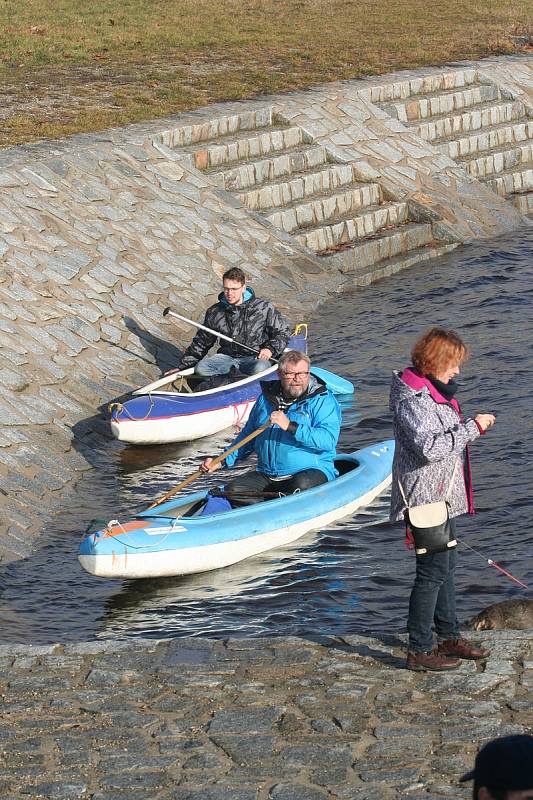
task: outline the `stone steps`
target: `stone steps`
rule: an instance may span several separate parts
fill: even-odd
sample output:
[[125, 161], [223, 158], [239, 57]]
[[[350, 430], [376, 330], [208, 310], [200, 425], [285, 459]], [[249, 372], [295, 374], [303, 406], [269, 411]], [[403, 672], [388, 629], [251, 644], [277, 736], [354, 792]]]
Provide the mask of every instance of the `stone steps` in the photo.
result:
[[446, 142], [436, 145], [439, 150], [453, 159], [461, 159], [491, 150], [502, 148], [506, 145], [518, 144], [533, 139], [533, 119], [526, 118], [521, 121], [510, 124], [501, 124], [466, 136], [462, 134], [449, 138]]
[[404, 101], [382, 105], [383, 110], [399, 120], [406, 123], [418, 120], [424, 120], [436, 115], [449, 114], [464, 109], [471, 108], [479, 104], [501, 99], [499, 90], [496, 85], [488, 83], [473, 83], [467, 87], [459, 89], [455, 88], [450, 90], [424, 95], [414, 95]]
[[465, 167], [470, 174], [480, 179], [495, 175], [518, 168], [522, 166], [533, 167], [533, 138], [519, 146], [495, 150], [487, 154], [480, 156], [475, 156], [458, 159], [458, 162]]
[[408, 223], [395, 230], [386, 231], [381, 235], [368, 238], [360, 242], [350, 245], [333, 253], [327, 250], [317, 254], [323, 257], [331, 256], [333, 263], [344, 273], [364, 272], [374, 265], [389, 259], [405, 256], [417, 248], [433, 248], [435, 244], [430, 223]]
[[523, 214], [528, 215], [533, 215], [533, 191], [528, 192], [524, 192], [522, 193], [518, 192], [508, 198], [517, 206], [517, 207]]
[[305, 229], [295, 237], [302, 244], [318, 253], [323, 253], [328, 250], [335, 250], [338, 246], [357, 242], [369, 237], [374, 236], [381, 231], [402, 225], [408, 222], [409, 216], [408, 204], [404, 202], [391, 202], [366, 208], [357, 215], [337, 220], [328, 225], [323, 225]]
[[487, 179], [485, 182], [491, 189], [500, 195], [508, 198], [515, 202], [514, 195], [521, 195], [520, 199], [523, 203], [523, 195], [533, 191], [533, 164], [527, 169], [518, 168], [513, 170], [509, 170], [499, 175]]
[[533, 115], [523, 103], [502, 92], [496, 84], [472, 82], [463, 91], [456, 88], [443, 92], [439, 90], [425, 95], [413, 93], [408, 97], [381, 107], [410, 127], [420, 137], [430, 142], [441, 152], [454, 160], [474, 177], [486, 183], [491, 189], [512, 202], [524, 213], [530, 214], [533, 201], [529, 195], [533, 188], [531, 184], [531, 171], [533, 167]]
[[368, 98], [372, 103], [379, 104], [389, 103], [399, 100], [403, 100], [414, 95], [425, 95], [443, 91], [469, 87], [469, 86], [478, 82], [476, 70], [471, 68], [432, 73], [421, 76], [415, 76], [405, 80], [401, 80], [374, 86], [368, 90]]
[[[348, 286], [364, 286], [381, 279], [392, 276], [400, 271], [439, 257], [448, 253], [458, 247], [458, 243], [450, 244], [443, 244], [435, 242], [426, 244], [410, 250], [405, 254], [382, 260], [368, 266], [347, 273], [343, 270], [349, 277]], [[334, 263], [340, 254], [331, 256], [330, 260]]]
[[[250, 210], [264, 215], [271, 225], [294, 237], [299, 244], [324, 256], [356, 248], [359, 254], [358, 258], [367, 266], [387, 258], [402, 256], [410, 250], [428, 246], [433, 240], [430, 223], [411, 223], [407, 202], [385, 202], [380, 184], [358, 182], [354, 165], [332, 161], [325, 147], [309, 141], [309, 137], [299, 127], [274, 125], [272, 121], [260, 130], [241, 130], [181, 147], [191, 156], [196, 167], [204, 171], [224, 189], [231, 192]], [[354, 256], [342, 256], [349, 260]]]
[[282, 152], [288, 149], [300, 146], [306, 142], [306, 136], [301, 128], [294, 126], [274, 127], [252, 134], [246, 132], [241, 135], [233, 136], [212, 142], [207, 142], [199, 149], [195, 146], [188, 148], [182, 148], [186, 151], [190, 150], [195, 167], [202, 170], [219, 167], [229, 164], [235, 164], [241, 161], [259, 158], [269, 154]]
[[305, 147], [296, 147], [280, 154], [262, 159], [252, 159], [244, 160], [237, 165], [223, 170], [207, 171], [223, 188], [229, 191], [237, 191], [244, 190], [309, 170], [315, 169], [327, 164], [328, 160], [326, 148], [319, 145], [310, 145]]
[[162, 140], [165, 145], [174, 148], [178, 147], [182, 148], [196, 145], [243, 131], [252, 131], [270, 126], [273, 120], [271, 107], [260, 107], [262, 108], [247, 111], [243, 110], [238, 113], [222, 115], [196, 124], [192, 123], [163, 133]]
[[281, 209], [266, 215], [271, 224], [281, 229], [287, 233], [293, 233], [302, 228], [317, 227], [358, 212], [365, 207], [379, 204], [381, 200], [381, 190], [378, 184], [363, 184], [347, 191], [326, 195], [301, 203], [292, 203]]
[[483, 103], [469, 110], [456, 114], [446, 114], [436, 115], [417, 125], [413, 128], [417, 135], [427, 141], [437, 144], [472, 131], [476, 131], [507, 123], [524, 119], [527, 114], [523, 103], [516, 101], [509, 101], [502, 103]]
[[356, 184], [353, 167], [349, 164], [330, 164], [319, 170], [299, 173], [289, 180], [283, 179], [266, 184], [260, 187], [238, 195], [239, 199], [249, 208], [253, 210], [267, 210], [273, 208], [280, 208], [310, 198], [334, 192], [342, 187], [362, 188], [362, 184]]

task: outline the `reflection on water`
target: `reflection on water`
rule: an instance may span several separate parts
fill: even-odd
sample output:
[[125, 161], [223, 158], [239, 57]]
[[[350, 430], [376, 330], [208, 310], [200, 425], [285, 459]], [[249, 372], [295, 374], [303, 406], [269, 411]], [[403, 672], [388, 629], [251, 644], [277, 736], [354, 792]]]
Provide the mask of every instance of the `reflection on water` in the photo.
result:
[[386, 500], [378, 500], [372, 513], [362, 514], [325, 532], [311, 532], [297, 542], [257, 556], [227, 568], [195, 576], [153, 581], [134, 581], [126, 583], [122, 592], [109, 598], [106, 604], [105, 636], [112, 630], [117, 634], [125, 630], [152, 637], [164, 630], [168, 636], [181, 636], [208, 631], [217, 636], [287, 634], [301, 629], [302, 624], [316, 632], [317, 615], [324, 617], [329, 632], [345, 630], [339, 604], [354, 607], [358, 604], [352, 584], [355, 577], [368, 578], [374, 568], [367, 557], [354, 557], [354, 523], [360, 533], [376, 523], [379, 516], [384, 517], [388, 507]]
[[[86, 475], [71, 506], [55, 518], [42, 537], [43, 546], [27, 560], [10, 565], [0, 572], [0, 639], [4, 642], [41, 642], [82, 640], [94, 637], [120, 637], [308, 635], [403, 630], [413, 571], [413, 555], [403, 547], [401, 528], [387, 523], [387, 497], [380, 498], [366, 511], [322, 531], [313, 532], [294, 543], [221, 570], [182, 578], [124, 583], [93, 578], [80, 570], [76, 556], [80, 533], [92, 518], [127, 518], [197, 469], [201, 458], [218, 453], [232, 438], [231, 430], [195, 443], [136, 449], [111, 441], [99, 468]], [[497, 426], [472, 448], [478, 515], [459, 520], [459, 536], [483, 553], [483, 557], [463, 549], [458, 572], [459, 614], [464, 619], [488, 604], [522, 593], [518, 587], [485, 564], [488, 556], [533, 585], [531, 514], [530, 398], [532, 365], [533, 231], [529, 229], [492, 242], [476, 244], [356, 292], [333, 298], [309, 320], [311, 358], [355, 382], [356, 397], [342, 399], [344, 421], [339, 450], [348, 451], [391, 437], [387, 400], [391, 369], [405, 366], [412, 343], [421, 330], [435, 324], [457, 329], [470, 345], [473, 354], [460, 377], [462, 406], [466, 414], [489, 410], [497, 414]], [[218, 483], [216, 474], [199, 485]]]

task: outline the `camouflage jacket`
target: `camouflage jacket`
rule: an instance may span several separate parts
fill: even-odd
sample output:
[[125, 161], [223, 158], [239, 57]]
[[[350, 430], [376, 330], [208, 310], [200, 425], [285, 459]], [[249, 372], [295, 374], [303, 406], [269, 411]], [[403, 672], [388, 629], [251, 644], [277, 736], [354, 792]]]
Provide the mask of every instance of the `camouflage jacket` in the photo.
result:
[[[258, 351], [263, 348], [269, 348], [276, 359], [286, 347], [290, 331], [289, 323], [283, 315], [268, 301], [257, 298], [251, 288], [247, 286], [242, 305], [230, 305], [226, 300], [223, 293], [220, 293], [218, 302], [208, 308], [204, 320], [204, 325], [215, 331], [222, 333], [253, 348]], [[192, 367], [205, 356], [216, 342], [218, 337], [203, 330], [199, 329], [189, 347], [184, 351], [180, 364], [181, 369]], [[217, 352], [234, 357], [250, 356], [254, 355], [249, 350], [219, 338], [219, 348]]]

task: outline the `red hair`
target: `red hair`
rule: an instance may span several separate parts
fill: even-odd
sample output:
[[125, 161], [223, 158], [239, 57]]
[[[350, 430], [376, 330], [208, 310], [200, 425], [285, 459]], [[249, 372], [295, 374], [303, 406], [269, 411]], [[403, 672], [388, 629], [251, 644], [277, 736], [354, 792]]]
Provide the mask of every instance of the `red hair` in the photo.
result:
[[443, 372], [452, 365], [460, 365], [468, 355], [468, 349], [459, 336], [453, 331], [435, 327], [423, 334], [416, 342], [411, 353], [413, 367], [424, 376], [435, 375]]

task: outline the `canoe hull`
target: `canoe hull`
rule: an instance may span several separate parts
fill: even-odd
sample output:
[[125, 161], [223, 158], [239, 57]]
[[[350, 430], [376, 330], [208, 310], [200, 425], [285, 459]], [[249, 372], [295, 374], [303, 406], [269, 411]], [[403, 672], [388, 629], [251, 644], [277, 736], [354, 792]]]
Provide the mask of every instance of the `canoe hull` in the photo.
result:
[[158, 390], [141, 394], [139, 389], [133, 398], [115, 407], [112, 412], [110, 426], [114, 437], [123, 442], [138, 445], [165, 444], [192, 441], [232, 427], [239, 429], [244, 425], [261, 390], [260, 382], [264, 380], [275, 380], [278, 369], [274, 366], [258, 375], [246, 377], [239, 381], [200, 392], [186, 393]]
[[[142, 394], [140, 389], [133, 398], [121, 404], [116, 404], [112, 412], [110, 425], [113, 436], [120, 441], [136, 445], [164, 444], [191, 441], [231, 428], [240, 429], [248, 419], [251, 409], [261, 390], [261, 381], [277, 379], [277, 367], [270, 369], [232, 384], [200, 392], [188, 394], [157, 390]], [[354, 387], [350, 382], [324, 369], [312, 367], [312, 371], [325, 381], [334, 393], [353, 393]]]
[[139, 445], [148, 445], [187, 442], [211, 435], [231, 427], [239, 428], [246, 423], [256, 397], [246, 401], [203, 411], [195, 411], [192, 405], [190, 412], [180, 411], [173, 415], [165, 415], [144, 419], [129, 419], [116, 416], [111, 419], [110, 424], [113, 435], [117, 440], [130, 444]]
[[[81, 565], [86, 571], [98, 577], [128, 579], [166, 577], [194, 574], [225, 567], [271, 549], [291, 543], [313, 529], [321, 528], [350, 515], [376, 498], [390, 484], [394, 442], [388, 441], [343, 457], [357, 461], [359, 467], [333, 481], [300, 494], [208, 517], [165, 518], [165, 513], [176, 512], [176, 503], [169, 502], [161, 506], [157, 516], [141, 515], [131, 523], [113, 528], [115, 533], [86, 535], [82, 541], [78, 557]], [[206, 495], [201, 492], [181, 500], [181, 505]]]

